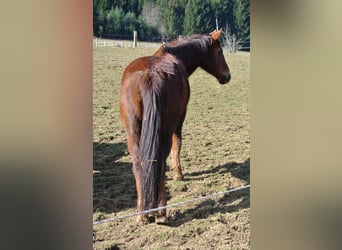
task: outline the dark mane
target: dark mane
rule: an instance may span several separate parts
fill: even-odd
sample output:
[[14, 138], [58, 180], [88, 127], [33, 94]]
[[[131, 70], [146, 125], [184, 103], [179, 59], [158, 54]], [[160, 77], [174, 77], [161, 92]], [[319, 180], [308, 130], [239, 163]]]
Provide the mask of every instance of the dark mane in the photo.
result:
[[201, 52], [206, 55], [207, 51], [207, 50], [211, 43], [211, 39], [210, 35], [206, 35], [196, 34], [184, 39], [173, 41], [164, 45], [164, 48], [171, 54], [176, 55], [182, 52], [195, 49], [197, 51]]
[[165, 50], [164, 51], [174, 56], [183, 63], [186, 68], [189, 76], [201, 63], [201, 62], [208, 52], [211, 47], [211, 39], [212, 39], [210, 35], [192, 35], [191, 37], [182, 39], [177, 41], [173, 41], [165, 44], [161, 47]]

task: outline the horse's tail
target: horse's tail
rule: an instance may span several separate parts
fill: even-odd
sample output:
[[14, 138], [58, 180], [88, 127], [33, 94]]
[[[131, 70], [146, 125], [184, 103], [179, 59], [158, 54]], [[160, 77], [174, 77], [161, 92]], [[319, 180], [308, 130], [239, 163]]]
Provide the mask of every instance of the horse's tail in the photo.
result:
[[158, 195], [158, 184], [162, 174], [163, 174], [163, 162], [161, 144], [161, 130], [162, 122], [161, 118], [162, 114], [162, 91], [160, 82], [156, 81], [153, 76], [149, 75], [145, 80], [141, 90], [143, 106], [143, 113], [141, 133], [139, 144], [139, 150], [141, 154], [142, 180], [141, 179], [142, 189], [142, 209], [144, 210], [157, 207]]

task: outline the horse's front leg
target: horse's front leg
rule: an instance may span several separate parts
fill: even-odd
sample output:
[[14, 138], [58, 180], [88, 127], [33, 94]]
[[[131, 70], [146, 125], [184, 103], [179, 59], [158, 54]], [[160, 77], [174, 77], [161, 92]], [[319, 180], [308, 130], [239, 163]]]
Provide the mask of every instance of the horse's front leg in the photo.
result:
[[174, 174], [173, 177], [174, 180], [182, 180], [183, 176], [181, 167], [180, 162], [180, 153], [182, 142], [182, 128], [186, 113], [186, 111], [181, 115], [176, 131], [173, 133], [172, 138], [172, 143], [171, 152], [172, 160], [172, 164], [171, 168], [172, 168]]

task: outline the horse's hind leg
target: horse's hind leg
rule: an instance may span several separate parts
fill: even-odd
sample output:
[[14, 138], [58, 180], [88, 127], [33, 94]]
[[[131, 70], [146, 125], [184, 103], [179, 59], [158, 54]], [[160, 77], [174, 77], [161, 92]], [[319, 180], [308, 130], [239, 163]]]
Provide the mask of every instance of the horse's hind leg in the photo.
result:
[[171, 150], [172, 160], [172, 164], [171, 168], [172, 168], [174, 174], [173, 179], [176, 180], [181, 180], [183, 179], [182, 168], [181, 170], [180, 159], [180, 153], [182, 141], [182, 127], [185, 117], [185, 113], [186, 115], [185, 111], [184, 113], [181, 117], [177, 128], [172, 137], [172, 146]]
[[[141, 165], [140, 161], [135, 160], [134, 159], [132, 168], [136, 183], [137, 197], [137, 210], [138, 212], [142, 211], [142, 172]], [[149, 219], [147, 214], [141, 214], [143, 215], [138, 215], [137, 220], [139, 222], [149, 222]]]
[[[141, 125], [141, 121], [134, 113], [131, 109], [128, 109], [129, 112], [123, 112], [127, 110], [122, 107], [121, 117], [127, 134], [127, 142], [129, 151], [133, 161], [132, 167], [132, 171], [134, 175], [136, 184], [137, 198], [137, 209], [139, 212], [142, 211], [142, 177], [141, 158], [140, 160], [138, 145], [140, 137]], [[148, 222], [148, 216], [146, 214], [137, 216], [137, 221]]]
[[[167, 202], [166, 199], [165, 180], [165, 172], [164, 170], [162, 174], [161, 172], [161, 178], [159, 179], [158, 188], [158, 207], [161, 207], [166, 206]], [[167, 223], [166, 210], [167, 209], [163, 209], [158, 211], [157, 211], [156, 215], [155, 222], [159, 224], [165, 224]], [[166, 161], [165, 164], [164, 166], [166, 166]]]
[[[139, 157], [137, 152], [138, 148], [138, 144], [135, 136], [130, 136], [132, 135], [127, 134], [128, 142], [128, 147], [131, 155], [133, 159], [132, 170], [133, 173], [135, 178], [137, 195], [137, 210], [138, 212], [142, 211], [142, 175], [141, 160], [137, 157]], [[146, 215], [140, 215], [137, 217], [137, 221], [148, 222], [148, 216]]]

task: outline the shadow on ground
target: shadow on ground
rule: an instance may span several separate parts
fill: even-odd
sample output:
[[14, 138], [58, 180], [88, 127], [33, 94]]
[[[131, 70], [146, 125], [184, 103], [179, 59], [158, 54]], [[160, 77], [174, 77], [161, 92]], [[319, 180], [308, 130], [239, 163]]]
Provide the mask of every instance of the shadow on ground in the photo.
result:
[[[246, 208], [250, 207], [250, 189], [248, 188], [225, 195], [217, 201], [211, 200], [212, 199], [205, 200], [200, 203], [194, 208], [188, 209], [181, 213], [176, 213], [175, 215], [171, 216], [169, 226], [173, 227], [177, 227], [181, 225], [194, 219], [203, 219], [207, 218], [211, 215], [217, 213], [232, 213], [240, 210]], [[234, 177], [238, 178], [244, 182], [245, 182], [247, 186], [250, 182], [250, 157], [241, 163], [232, 162], [222, 165], [217, 166], [208, 170], [200, 171], [191, 173], [186, 175], [185, 181], [191, 181], [195, 179], [201, 179], [208, 175], [224, 173], [230, 172]]]
[[[122, 143], [93, 143], [93, 150], [94, 154], [93, 159], [94, 163], [93, 186], [93, 212], [114, 213], [130, 208], [136, 208], [136, 197], [135, 181], [131, 169], [131, 163], [120, 161], [123, 156], [127, 156], [128, 152], [126, 144]], [[188, 209], [181, 213], [177, 213], [169, 217], [169, 226], [173, 227], [177, 227], [185, 223], [194, 219], [202, 219], [207, 218], [211, 215], [217, 213], [232, 213], [241, 209], [250, 207], [250, 192], [249, 188], [225, 195], [217, 201], [211, 200], [205, 200], [201, 202], [194, 208]], [[194, 172], [185, 175], [184, 181], [194, 181], [203, 179], [211, 175], [217, 175], [230, 172], [231, 175], [241, 180], [247, 185], [250, 181], [250, 158], [241, 163], [231, 162], [206, 170]]]
[[234, 162], [230, 162], [223, 165], [219, 165], [215, 167], [206, 170], [194, 172], [186, 174], [185, 179], [186, 180], [202, 180], [208, 175], [218, 174], [230, 172], [235, 177], [245, 181], [249, 184], [250, 182], [250, 157], [243, 162], [241, 163]]
[[123, 162], [119, 160], [128, 153], [127, 147], [125, 143], [99, 143], [95, 142], [93, 145], [93, 201], [93, 212], [115, 213], [128, 208], [132, 208], [136, 206], [136, 198], [135, 181], [131, 169], [131, 162]]

